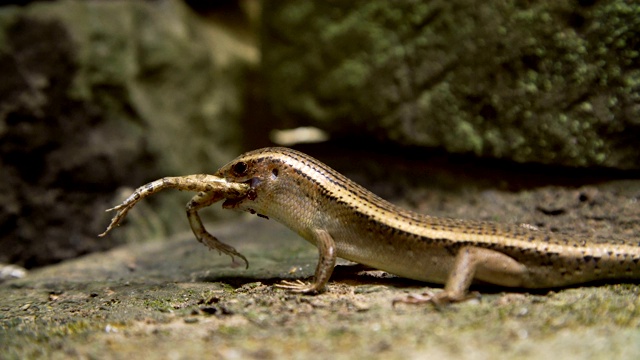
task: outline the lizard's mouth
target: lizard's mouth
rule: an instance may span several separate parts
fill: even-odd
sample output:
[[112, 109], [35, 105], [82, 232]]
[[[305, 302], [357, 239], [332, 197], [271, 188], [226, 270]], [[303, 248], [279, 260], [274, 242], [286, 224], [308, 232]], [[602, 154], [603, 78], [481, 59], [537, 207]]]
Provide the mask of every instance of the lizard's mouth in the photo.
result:
[[222, 205], [223, 208], [226, 209], [232, 209], [237, 207], [237, 205], [245, 199], [248, 197], [246, 196], [241, 196], [243, 197], [235, 198], [229, 198], [224, 201]]
[[250, 185], [250, 189], [242, 196], [235, 198], [228, 198], [223, 202], [222, 207], [225, 209], [232, 209], [237, 208], [240, 203], [247, 199], [250, 200], [255, 200], [257, 197], [256, 189], [254, 188], [262, 182], [259, 178], [253, 178], [244, 182]]

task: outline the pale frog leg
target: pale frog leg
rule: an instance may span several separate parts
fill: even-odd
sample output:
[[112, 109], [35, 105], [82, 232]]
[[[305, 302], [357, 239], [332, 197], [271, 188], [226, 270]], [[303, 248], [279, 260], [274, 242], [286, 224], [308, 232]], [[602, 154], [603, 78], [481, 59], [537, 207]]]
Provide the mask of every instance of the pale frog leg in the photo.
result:
[[118, 211], [105, 231], [98, 236], [103, 237], [121, 222], [132, 207], [139, 201], [164, 189], [173, 188], [180, 190], [193, 191], [203, 191], [209, 193], [216, 193], [221, 194], [221, 198], [235, 198], [243, 196], [249, 189], [248, 184], [228, 182], [224, 179], [216, 176], [205, 174], [199, 174], [177, 177], [166, 177], [146, 184], [138, 188], [121, 204], [105, 211]]
[[234, 256], [241, 258], [245, 263], [247, 268], [250, 266], [245, 256], [236, 251], [235, 248], [221, 242], [215, 237], [208, 232], [206, 230], [197, 211], [212, 204], [221, 200], [225, 196], [220, 193], [212, 193], [200, 192], [189, 201], [186, 207], [187, 216], [192, 230], [197, 240], [213, 250], [217, 250], [221, 254], [223, 253], [229, 255], [234, 261]]

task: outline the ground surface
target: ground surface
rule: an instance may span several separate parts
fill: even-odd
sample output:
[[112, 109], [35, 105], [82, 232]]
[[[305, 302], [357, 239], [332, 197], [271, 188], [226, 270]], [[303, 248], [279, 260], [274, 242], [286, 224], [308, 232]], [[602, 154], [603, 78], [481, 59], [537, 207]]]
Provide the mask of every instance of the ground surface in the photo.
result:
[[[532, 292], [479, 287], [481, 299], [439, 309], [429, 306], [392, 305], [392, 300], [412, 292], [438, 287], [342, 265], [337, 267], [327, 292], [317, 296], [293, 295], [271, 286], [283, 279], [305, 278], [314, 273], [316, 249], [279, 224], [254, 217], [242, 217], [222, 223], [208, 224], [208, 230], [235, 247], [249, 259], [250, 269], [207, 250], [192, 238], [180, 209], [176, 209], [176, 221], [185, 222], [185, 232], [165, 241], [132, 244], [30, 272], [26, 278], [0, 283], [0, 353], [2, 358], [115, 358], [136, 357], [177, 359], [184, 358], [364, 358], [510, 358], [637, 358], [640, 354], [640, 286], [636, 284], [613, 284]], [[461, 161], [443, 170], [436, 159], [424, 168], [410, 162], [394, 173], [378, 174], [373, 171], [361, 178], [380, 178], [366, 185], [405, 206], [434, 215], [522, 223], [602, 239], [636, 242], [640, 239], [640, 181], [581, 175], [571, 180], [572, 171], [541, 175], [534, 182], [528, 169], [487, 169], [484, 177]], [[348, 173], [350, 162], [335, 162], [337, 168]], [[406, 175], [416, 171], [430, 175], [421, 179]], [[513, 178], [526, 186], [512, 187]]]

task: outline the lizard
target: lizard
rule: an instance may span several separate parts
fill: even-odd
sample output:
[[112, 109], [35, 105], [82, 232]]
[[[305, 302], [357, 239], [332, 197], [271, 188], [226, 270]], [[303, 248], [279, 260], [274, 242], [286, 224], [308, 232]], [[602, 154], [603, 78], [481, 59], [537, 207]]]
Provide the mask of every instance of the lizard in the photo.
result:
[[[207, 179], [215, 182], [216, 187], [207, 189], [207, 181], [191, 180], [191, 187], [175, 182], [167, 187], [200, 191], [187, 205], [187, 214], [196, 237], [211, 248], [246, 259], [231, 247], [218, 241], [204, 229], [196, 214], [198, 210], [224, 198], [223, 208], [248, 212], [279, 221], [318, 248], [319, 258], [312, 282], [284, 281], [276, 286], [298, 293], [317, 293], [323, 291], [332, 274], [337, 257], [342, 258], [406, 278], [445, 285], [441, 292], [410, 296], [400, 302], [443, 304], [467, 300], [478, 295], [468, 291], [472, 283], [481, 282], [508, 288], [556, 288], [604, 280], [640, 280], [640, 244], [621, 244], [571, 237], [527, 226], [437, 217], [406, 210], [383, 199], [312, 157], [290, 148], [270, 147], [247, 152], [223, 166]], [[119, 222], [133, 205], [143, 197], [161, 188], [148, 185], [139, 188], [125, 203], [113, 209], [120, 211], [103, 235]]]

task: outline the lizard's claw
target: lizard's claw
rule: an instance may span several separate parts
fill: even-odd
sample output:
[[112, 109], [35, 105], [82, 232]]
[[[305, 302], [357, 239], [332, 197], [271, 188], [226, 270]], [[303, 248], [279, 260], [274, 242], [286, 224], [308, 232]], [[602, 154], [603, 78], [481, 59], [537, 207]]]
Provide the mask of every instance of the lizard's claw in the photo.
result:
[[419, 304], [430, 303], [438, 307], [452, 303], [464, 301], [480, 297], [479, 292], [471, 292], [461, 297], [452, 295], [449, 291], [443, 290], [443, 291], [436, 293], [430, 291], [426, 291], [421, 294], [411, 294], [403, 298], [397, 298], [392, 301], [392, 306], [394, 306], [398, 303], [402, 303], [415, 305]]
[[291, 281], [283, 280], [282, 279], [281, 283], [275, 285], [275, 287], [297, 293], [312, 294], [316, 294], [319, 292], [315, 284], [311, 283], [307, 283], [300, 280]]
[[435, 299], [435, 294], [431, 291], [426, 291], [421, 294], [410, 294], [405, 297], [401, 298], [397, 298], [392, 301], [392, 305], [394, 308], [397, 303], [412, 304], [416, 304], [431, 303], [435, 304], [434, 297]]

